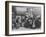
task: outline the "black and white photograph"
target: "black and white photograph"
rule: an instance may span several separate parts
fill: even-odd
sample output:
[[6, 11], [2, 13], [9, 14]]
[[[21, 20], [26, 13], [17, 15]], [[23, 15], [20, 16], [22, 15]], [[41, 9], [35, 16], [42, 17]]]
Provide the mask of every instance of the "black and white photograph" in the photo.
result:
[[41, 7], [37, 7], [29, 6], [31, 7], [27, 6], [19, 6], [21, 7], [17, 6], [12, 6], [12, 30], [25, 30], [36, 29], [40, 29], [41, 27]]
[[18, 2], [20, 3], [16, 2], [18, 3], [12, 2], [10, 2], [9, 5], [9, 35], [12, 34], [31, 34], [35, 33], [33, 34], [37, 33], [35, 34], [40, 33], [44, 33], [44, 2], [43, 4], [41, 3], [42, 4], [30, 3], [25, 2], [27, 3], [24, 3], [20, 2], [22, 3]]

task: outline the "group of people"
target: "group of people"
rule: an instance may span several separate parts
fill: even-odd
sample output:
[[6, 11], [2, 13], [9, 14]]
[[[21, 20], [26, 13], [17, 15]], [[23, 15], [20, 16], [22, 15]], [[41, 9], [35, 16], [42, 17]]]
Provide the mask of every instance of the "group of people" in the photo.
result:
[[29, 14], [31, 13], [26, 13], [26, 15], [24, 16], [16, 16], [16, 17], [13, 23], [14, 24], [13, 27], [15, 27], [17, 29], [21, 27], [29, 28], [33, 29], [38, 28], [40, 28], [41, 24], [41, 19], [40, 15], [37, 16], [33, 15]]

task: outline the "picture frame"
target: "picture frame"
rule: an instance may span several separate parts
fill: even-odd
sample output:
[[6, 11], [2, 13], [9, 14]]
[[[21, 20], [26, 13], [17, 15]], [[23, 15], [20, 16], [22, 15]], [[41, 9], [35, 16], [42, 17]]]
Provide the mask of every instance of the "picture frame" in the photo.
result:
[[[6, 36], [16, 36], [17, 35], [18, 36], [18, 35], [33, 35], [33, 34], [45, 34], [45, 3], [37, 3], [37, 2], [20, 2], [20, 1], [5, 1], [5, 34]], [[17, 19], [19, 19], [19, 22], [16, 22]], [[38, 22], [39, 20], [38, 19], [40, 18], [40, 22]], [[24, 21], [22, 21], [24, 17]], [[32, 24], [30, 24], [28, 22], [32, 23]], [[29, 18], [29, 17], [31, 17]], [[37, 19], [37, 21], [36, 20]], [[34, 23], [34, 22], [36, 22]], [[27, 17], [26, 16], [27, 16]], [[26, 17], [26, 18], [25, 17]], [[14, 21], [13, 21], [14, 20]], [[33, 21], [32, 21], [33, 20]], [[26, 22], [25, 22], [26, 21]], [[35, 25], [35, 26], [34, 25]], [[34, 26], [34, 27], [33, 27]], [[40, 29], [40, 30], [39, 30]]]

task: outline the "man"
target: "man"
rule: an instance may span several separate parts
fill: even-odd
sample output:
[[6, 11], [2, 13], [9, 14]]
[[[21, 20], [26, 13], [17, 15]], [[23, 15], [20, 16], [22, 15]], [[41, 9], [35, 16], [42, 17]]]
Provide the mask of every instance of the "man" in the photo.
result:
[[35, 22], [36, 28], [40, 28], [41, 26], [41, 16], [39, 14], [36, 18]]
[[25, 22], [24, 27], [29, 28], [31, 28], [32, 24], [32, 18], [30, 17], [30, 13], [26, 13], [26, 17], [25, 15], [26, 19]]

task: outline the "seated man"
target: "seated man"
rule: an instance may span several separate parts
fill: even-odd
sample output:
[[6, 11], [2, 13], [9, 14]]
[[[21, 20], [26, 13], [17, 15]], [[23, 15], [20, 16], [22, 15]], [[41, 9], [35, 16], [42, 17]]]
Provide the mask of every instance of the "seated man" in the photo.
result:
[[26, 18], [25, 22], [24, 27], [29, 28], [33, 27], [32, 26], [32, 17], [29, 16], [31, 16], [30, 13], [26, 13], [25, 19]]
[[24, 27], [29, 28], [33, 27], [32, 26], [32, 22], [31, 18], [28, 18], [28, 21], [27, 19], [24, 25]]
[[36, 28], [40, 28], [41, 26], [41, 17], [38, 15], [36, 18], [35, 22]]
[[17, 17], [16, 20], [16, 29], [18, 29], [19, 28], [21, 24], [21, 20], [20, 17]]

